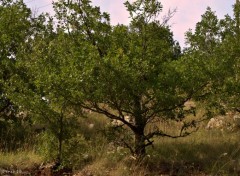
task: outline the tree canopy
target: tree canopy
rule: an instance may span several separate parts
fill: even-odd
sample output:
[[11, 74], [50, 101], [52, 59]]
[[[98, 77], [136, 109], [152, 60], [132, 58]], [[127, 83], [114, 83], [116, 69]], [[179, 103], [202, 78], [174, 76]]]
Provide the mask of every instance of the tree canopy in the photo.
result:
[[[190, 120], [186, 117], [190, 114], [195, 115], [197, 106], [186, 108], [186, 103], [191, 101], [208, 103], [220, 107], [230, 106], [238, 109], [239, 81], [239, 5], [235, 4], [235, 16], [233, 20], [229, 15], [220, 21], [210, 8], [202, 15], [202, 19], [196, 26], [195, 32], [189, 30], [186, 34], [187, 47], [182, 53], [178, 42], [174, 40], [172, 32], [166, 21], [158, 21], [163, 5], [157, 0], [138, 0], [132, 3], [126, 1], [125, 5], [130, 15], [131, 21], [129, 25], [110, 25], [110, 15], [91, 5], [91, 0], [60, 0], [53, 4], [55, 11], [54, 18], [47, 14], [42, 14], [37, 17], [32, 17], [31, 12], [22, 1], [1, 1], [0, 10], [0, 59], [0, 79], [1, 105], [8, 99], [15, 104], [38, 117], [44, 122], [50, 126], [50, 130], [58, 140], [58, 157], [61, 158], [63, 141], [68, 139], [68, 125], [75, 123], [73, 119], [85, 109], [104, 115], [111, 120], [122, 122], [116, 127], [131, 131], [131, 139], [121, 139], [124, 146], [129, 148], [133, 155], [139, 158], [145, 155], [147, 146], [152, 145], [155, 136], [168, 137], [174, 138], [187, 136], [196, 130], [197, 122], [202, 119]], [[159, 121], [173, 121], [180, 124], [179, 134], [171, 134], [154, 124]]]

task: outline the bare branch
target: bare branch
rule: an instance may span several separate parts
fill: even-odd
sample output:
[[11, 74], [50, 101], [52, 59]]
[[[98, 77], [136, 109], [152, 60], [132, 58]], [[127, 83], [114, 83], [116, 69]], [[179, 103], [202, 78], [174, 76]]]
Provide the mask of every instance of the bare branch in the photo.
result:
[[[198, 120], [199, 121], [193, 120], [194, 121], [184, 123], [180, 131], [179, 135], [173, 135], [164, 133], [162, 130], [157, 130], [148, 134], [147, 136], [146, 134], [146, 139], [150, 139], [155, 136], [167, 137], [174, 138], [180, 138], [185, 137], [195, 132], [200, 128], [196, 127], [197, 123], [199, 123], [207, 119], [205, 117], [204, 119]], [[189, 132], [185, 131], [190, 128], [194, 128], [196, 129]]]
[[169, 9], [167, 14], [162, 17], [162, 21], [161, 26], [166, 26], [170, 20], [175, 14], [177, 12], [177, 8], [176, 8], [172, 10], [170, 9]]
[[105, 108], [101, 107], [96, 103], [93, 103], [89, 106], [85, 104], [87, 103], [82, 103], [78, 105], [81, 106], [81, 107], [92, 111], [98, 113], [106, 115], [107, 117], [114, 120], [118, 120], [122, 122], [122, 123], [126, 125], [134, 131], [136, 131], [137, 130], [135, 126], [129, 122], [124, 119], [124, 117], [115, 115], [115, 114], [108, 112], [110, 111]]
[[123, 143], [124, 147], [128, 148], [132, 154], [133, 156], [135, 152], [134, 151], [133, 147], [130, 146], [132, 145], [130, 145], [125, 141], [122, 139], [121, 142]]

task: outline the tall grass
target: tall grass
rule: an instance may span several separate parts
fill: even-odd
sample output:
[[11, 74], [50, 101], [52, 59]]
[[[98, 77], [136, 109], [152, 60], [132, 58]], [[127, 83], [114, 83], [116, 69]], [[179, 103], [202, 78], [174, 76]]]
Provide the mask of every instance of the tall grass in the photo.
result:
[[[154, 145], [147, 148], [148, 155], [143, 162], [137, 165], [131, 157], [129, 151], [125, 149], [117, 150], [117, 148], [109, 150], [110, 143], [109, 145], [105, 138], [101, 138], [102, 141], [94, 145], [102, 148], [96, 149], [102, 154], [95, 158], [81, 171], [79, 175], [89, 174], [96, 175], [123, 176], [127, 175], [131, 176], [137, 175], [141, 176], [146, 175], [217, 175], [240, 175], [240, 153], [239, 132], [232, 132], [218, 129], [206, 130], [205, 128], [207, 121], [199, 125], [199, 130], [191, 135], [184, 138], [173, 139], [169, 138], [154, 138]], [[165, 124], [161, 123], [163, 129], [166, 128], [170, 132], [177, 135], [176, 126], [172, 123], [167, 123]], [[97, 153], [93, 149], [90, 153]], [[189, 118], [195, 118], [194, 116]]]
[[4, 152], [0, 152], [0, 168], [11, 169], [17, 169], [22, 170], [31, 169], [40, 165], [44, 161], [42, 157], [38, 155], [33, 151], [18, 151], [16, 152], [7, 152], [9, 153]]
[[[199, 132], [192, 136], [187, 137], [183, 139], [159, 139], [156, 143], [154, 149], [149, 148], [149, 153], [151, 158], [150, 162], [152, 163], [151, 165], [156, 167], [160, 170], [166, 170], [165, 172], [171, 173], [172, 172], [177, 173], [181, 175], [181, 172], [185, 173], [202, 172], [215, 175], [216, 174], [225, 174], [238, 175], [239, 170], [240, 166], [238, 162], [240, 155], [240, 145], [238, 142], [238, 134], [230, 134], [223, 136], [215, 132], [215, 136], [205, 131], [201, 130]], [[166, 165], [161, 167], [162, 163]]]
[[240, 145], [238, 142], [239, 133], [228, 133], [222, 136], [222, 132], [216, 131], [209, 132], [204, 129], [201, 129], [193, 135], [188, 137], [179, 139], [161, 138], [156, 138], [154, 146], [147, 149], [148, 156], [140, 163], [136, 164], [134, 159], [130, 157], [130, 153], [125, 149], [108, 150], [107, 144], [98, 152], [101, 152], [101, 156], [95, 158], [83, 168], [79, 175], [93, 175], [100, 176], [104, 175], [109, 176], [126, 176], [163, 175], [234, 175], [240, 175]]
[[[172, 175], [240, 175], [240, 151], [239, 132], [231, 132], [217, 129], [213, 130], [205, 130], [206, 121], [199, 125], [199, 130], [191, 135], [184, 138], [175, 139], [167, 138], [154, 138], [154, 145], [147, 148], [147, 152], [148, 156], [140, 163], [136, 164], [135, 160], [131, 156], [128, 150], [114, 144], [113, 140], [119, 137], [114, 134], [110, 137], [106, 136], [106, 126], [108, 126], [108, 120], [104, 117], [93, 113], [87, 118], [79, 118], [79, 128], [75, 137], [68, 141], [66, 145], [65, 159], [65, 164], [72, 166], [75, 171], [76, 175], [117, 176]], [[13, 167], [21, 169], [32, 168], [38, 166], [45, 160], [44, 155], [39, 156], [31, 149], [36, 149], [39, 147], [26, 144], [23, 150], [8, 153], [4, 152], [0, 153], [0, 168], [9, 168]], [[177, 135], [180, 125], [176, 127], [174, 123], [159, 123], [157, 125]], [[190, 119], [196, 117], [188, 117]], [[49, 138], [46, 138], [43, 142]]]

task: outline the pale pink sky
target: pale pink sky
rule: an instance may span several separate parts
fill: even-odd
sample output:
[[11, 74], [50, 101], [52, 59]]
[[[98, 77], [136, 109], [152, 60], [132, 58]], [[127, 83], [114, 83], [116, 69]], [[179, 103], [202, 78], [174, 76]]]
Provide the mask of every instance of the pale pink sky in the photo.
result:
[[[160, 16], [162, 16], [167, 13], [167, 10], [177, 8], [177, 12], [171, 20], [169, 24], [173, 27], [171, 28], [174, 34], [174, 38], [179, 41], [181, 46], [184, 46], [184, 34], [189, 28], [194, 29], [195, 25], [201, 18], [201, 16], [205, 11], [208, 5], [211, 7], [213, 11], [216, 11], [216, 13], [219, 18], [223, 18], [227, 14], [232, 15], [232, 6], [236, 0], [160, 0], [163, 5], [163, 11]], [[111, 23], [114, 25], [120, 23], [124, 24], [128, 24], [129, 20], [127, 11], [123, 4], [126, 0], [92, 0], [92, 3], [97, 6], [100, 6], [101, 10], [110, 13], [111, 19]], [[52, 13], [52, 9], [51, 4], [52, 0], [24, 0], [27, 4], [27, 5], [33, 9], [38, 9], [38, 12], [43, 12], [43, 11]]]

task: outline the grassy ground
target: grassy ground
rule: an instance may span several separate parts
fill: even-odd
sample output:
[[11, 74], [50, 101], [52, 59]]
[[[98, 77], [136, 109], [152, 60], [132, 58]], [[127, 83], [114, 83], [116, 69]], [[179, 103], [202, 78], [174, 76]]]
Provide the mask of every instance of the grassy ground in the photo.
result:
[[[148, 155], [143, 162], [137, 165], [134, 164], [134, 158], [129, 157], [129, 153], [126, 149], [115, 150], [109, 153], [108, 146], [103, 147], [101, 151], [98, 151], [103, 154], [99, 157], [95, 157], [93, 161], [82, 169], [79, 173], [79, 175], [107, 175], [112, 176], [135, 175], [141, 176], [148, 175], [216, 175], [240, 175], [240, 145], [239, 138], [240, 132], [236, 131], [232, 132], [227, 130], [218, 129], [206, 130], [205, 128], [207, 121], [201, 123], [199, 130], [188, 137], [175, 139], [167, 138], [154, 138], [154, 145], [149, 147], [147, 150]], [[176, 127], [171, 124], [162, 124], [164, 129], [165, 127], [170, 132], [176, 133]]]
[[182, 139], [168, 139], [170, 138], [155, 139], [155, 146], [148, 148], [148, 155], [142, 163], [135, 165], [134, 163], [134, 159], [130, 157], [128, 151], [124, 149], [112, 152], [102, 151], [104, 154], [100, 157], [95, 158], [91, 163], [85, 166], [82, 170], [78, 172], [78, 175], [94, 175], [98, 176], [105, 175], [113, 176], [136, 175], [140, 176], [149, 175], [155, 176], [160, 175], [236, 175], [236, 176], [240, 174], [240, 144], [237, 142], [239, 134], [238, 133], [222, 135], [222, 132], [216, 131], [211, 131], [199, 130], [196, 134]]
[[[154, 145], [147, 148], [148, 156], [140, 163], [136, 163], [133, 157], [131, 157], [128, 150], [120, 147], [115, 146], [104, 135], [103, 129], [107, 122], [101, 117], [96, 117], [95, 115], [91, 115], [90, 119], [82, 120], [81, 135], [81, 143], [85, 137], [85, 144], [80, 146], [79, 154], [69, 152], [69, 158], [72, 157], [75, 175], [82, 176], [92, 175], [97, 176], [138, 176], [177, 175], [240, 175], [240, 146], [239, 137], [240, 133], [236, 131], [235, 132], [223, 131], [218, 129], [214, 130], [205, 130], [206, 121], [202, 124], [197, 132], [187, 137], [178, 139], [162, 138], [154, 138]], [[45, 159], [29, 149], [24, 151], [18, 151], [10, 153], [0, 153], [0, 169], [17, 170], [29, 170], [38, 168]], [[165, 126], [163, 127], [173, 131], [177, 128], [168, 124], [170, 126]], [[89, 128], [89, 124], [94, 124], [94, 128]]]
[[33, 170], [37, 169], [43, 162], [43, 158], [36, 154], [35, 152], [31, 151], [19, 151], [15, 152], [8, 153], [2, 152], [0, 152], [0, 175], [22, 175], [30, 173]]
[[200, 130], [199, 132], [192, 136], [187, 137], [183, 139], [163, 139], [158, 141], [155, 146], [155, 149], [150, 149], [149, 153], [151, 153], [153, 159], [152, 160], [153, 164], [155, 164], [159, 161], [160, 166], [162, 161], [168, 164], [168, 172], [178, 173], [179, 175], [190, 172], [191, 173], [197, 172], [201, 173], [201, 172], [213, 175], [229, 175], [239, 175], [240, 167], [240, 145], [237, 141], [238, 137], [238, 134], [227, 134], [224, 136], [218, 131], [208, 131]]

